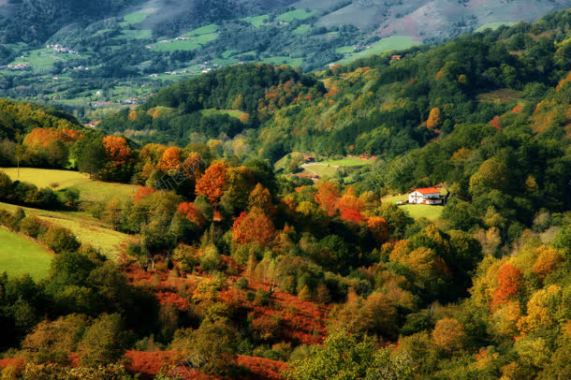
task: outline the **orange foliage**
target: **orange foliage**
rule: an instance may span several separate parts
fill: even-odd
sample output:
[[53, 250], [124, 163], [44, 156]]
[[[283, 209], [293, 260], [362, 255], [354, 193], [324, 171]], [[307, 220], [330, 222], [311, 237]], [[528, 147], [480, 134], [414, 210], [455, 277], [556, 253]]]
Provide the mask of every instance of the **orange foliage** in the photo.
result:
[[25, 146], [32, 147], [48, 148], [51, 143], [59, 141], [65, 143], [72, 143], [80, 139], [82, 135], [79, 131], [64, 129], [59, 130], [52, 128], [35, 128], [25, 136], [23, 143]]
[[491, 303], [492, 308], [496, 308], [498, 306], [503, 304], [519, 293], [523, 279], [523, 276], [521, 271], [510, 263], [504, 263], [499, 269], [497, 275], [497, 280], [498, 284], [496, 290], [494, 291]]
[[366, 219], [362, 213], [365, 206], [363, 201], [356, 196], [354, 191], [352, 187], [349, 187], [343, 196], [339, 200], [337, 204], [340, 214], [341, 219], [347, 222], [360, 223]]
[[271, 243], [275, 235], [275, 228], [273, 223], [269, 217], [261, 209], [254, 207], [247, 213], [243, 212], [236, 220], [232, 228], [232, 237], [234, 241], [240, 244], [256, 243], [262, 246], [265, 246]]
[[315, 196], [315, 200], [319, 205], [321, 209], [325, 211], [328, 216], [333, 217], [337, 212], [337, 203], [339, 199], [339, 191], [337, 187], [334, 183], [328, 182], [320, 182], [317, 186], [317, 192]]
[[389, 236], [389, 230], [387, 221], [382, 217], [371, 217], [367, 219], [367, 224], [368, 228], [371, 232], [375, 239], [380, 242], [387, 240]]
[[451, 318], [443, 318], [437, 322], [432, 333], [432, 337], [435, 344], [440, 348], [447, 351], [451, 351], [461, 349], [465, 338], [465, 334], [463, 325], [455, 319]]
[[553, 248], [547, 247], [540, 247], [538, 250], [538, 256], [532, 268], [532, 271], [537, 274], [541, 277], [544, 277], [552, 271], [557, 265], [563, 261], [563, 258], [558, 251]]
[[165, 172], [176, 171], [180, 168], [182, 151], [179, 147], [168, 147], [163, 153], [158, 165], [159, 170], [161, 170]]
[[200, 211], [195, 205], [194, 203], [190, 202], [184, 202], [179, 204], [178, 209], [178, 213], [185, 217], [189, 221], [200, 226], [204, 224], [205, 220], [204, 217]]
[[250, 117], [249, 113], [245, 113], [240, 114], [239, 119], [243, 124], [247, 124], [249, 122], [250, 118]]
[[498, 130], [502, 128], [501, 120], [500, 116], [497, 116], [497, 115], [490, 121], [490, 125]]
[[152, 188], [148, 187], [140, 187], [142, 188], [138, 189], [134, 197], [134, 202], [137, 203], [141, 201], [156, 192], [157, 191]]
[[512, 113], [518, 114], [522, 112], [524, 109], [524, 105], [522, 103], [518, 103], [512, 110]]
[[428, 129], [434, 129], [438, 127], [440, 123], [441, 116], [441, 112], [439, 108], [435, 107], [430, 112], [426, 125]]
[[122, 137], [116, 136], [107, 136], [103, 138], [103, 145], [105, 149], [108, 160], [112, 161], [117, 164], [122, 164], [128, 161], [131, 156], [132, 151], [128, 144], [126, 139]]
[[224, 192], [224, 188], [227, 182], [228, 167], [225, 162], [219, 161], [213, 163], [205, 172], [203, 176], [197, 182], [195, 191], [198, 196], [206, 196], [211, 203], [216, 203], [222, 196]]

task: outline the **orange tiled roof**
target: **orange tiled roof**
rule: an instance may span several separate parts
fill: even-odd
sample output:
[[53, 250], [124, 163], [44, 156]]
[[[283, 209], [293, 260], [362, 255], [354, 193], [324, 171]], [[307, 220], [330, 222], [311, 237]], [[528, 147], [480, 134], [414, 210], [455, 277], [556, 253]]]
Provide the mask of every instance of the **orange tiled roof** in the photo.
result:
[[433, 194], [437, 193], [440, 194], [440, 189], [435, 187], [432, 187], [428, 188], [420, 188], [413, 190], [420, 193], [424, 195], [429, 194]]

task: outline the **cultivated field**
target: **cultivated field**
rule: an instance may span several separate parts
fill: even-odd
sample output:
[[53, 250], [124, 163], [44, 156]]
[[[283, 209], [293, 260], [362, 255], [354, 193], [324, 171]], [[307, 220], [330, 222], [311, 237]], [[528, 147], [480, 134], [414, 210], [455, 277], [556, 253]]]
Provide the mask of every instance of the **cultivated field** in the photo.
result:
[[37, 280], [44, 278], [48, 272], [51, 263], [52, 255], [48, 250], [37, 243], [25, 237], [9, 231], [0, 227], [0, 273], [6, 272], [11, 276], [20, 276], [26, 274], [30, 275]]

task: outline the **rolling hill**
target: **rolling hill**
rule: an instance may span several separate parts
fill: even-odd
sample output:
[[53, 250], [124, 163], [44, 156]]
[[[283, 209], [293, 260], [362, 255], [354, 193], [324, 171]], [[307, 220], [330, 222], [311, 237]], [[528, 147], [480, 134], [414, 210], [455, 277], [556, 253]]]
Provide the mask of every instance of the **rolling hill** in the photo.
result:
[[570, 0], [509, 1], [491, 0], [451, 1], [447, 0], [384, 1], [376, 0], [300, 0], [218, 0], [214, 1], [146, 0], [109, 0], [98, 2], [96, 6], [85, 6], [79, 1], [42, 0], [33, 2], [5, 1], [0, 7], [0, 96], [38, 100], [76, 111], [76, 116], [97, 120], [103, 110], [114, 110], [141, 100], [166, 84], [226, 66], [246, 62], [260, 62], [290, 65], [308, 70], [320, 69], [331, 63], [351, 61], [376, 54], [409, 48], [420, 44], [437, 42], [471, 31], [534, 20], [552, 11], [571, 6]]

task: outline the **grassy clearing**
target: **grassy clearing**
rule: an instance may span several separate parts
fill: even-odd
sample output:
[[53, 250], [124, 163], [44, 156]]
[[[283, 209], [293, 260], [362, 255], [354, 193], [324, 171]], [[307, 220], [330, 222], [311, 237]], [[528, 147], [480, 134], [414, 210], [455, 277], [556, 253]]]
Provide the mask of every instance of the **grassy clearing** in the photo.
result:
[[309, 10], [305, 9], [296, 9], [282, 14], [277, 17], [278, 21], [285, 22], [291, 22], [297, 20], [304, 20], [309, 18], [313, 16], [313, 12]]
[[199, 28], [197, 28], [187, 33], [187, 35], [191, 37], [207, 35], [217, 33], [219, 29], [218, 25], [216, 24], [210, 24]]
[[419, 205], [405, 205], [400, 207], [409, 213], [412, 218], [416, 219], [425, 218], [431, 221], [436, 221], [440, 219], [442, 215], [443, 210], [443, 206]]
[[223, 115], [227, 115], [231, 117], [239, 119], [244, 115], [247, 113], [239, 110], [229, 110], [209, 109], [205, 109], [201, 111], [202, 115], [206, 116]]
[[500, 89], [498, 90], [478, 95], [478, 100], [483, 103], [502, 104], [508, 104], [516, 101], [522, 99], [522, 92], [510, 89]]
[[303, 35], [307, 34], [311, 31], [312, 27], [311, 26], [307, 24], [303, 24], [296, 28], [293, 32], [298, 35]]
[[407, 36], [393, 36], [391, 37], [385, 38], [371, 45], [369, 48], [362, 51], [348, 54], [348, 56], [338, 62], [340, 63], [349, 63], [358, 59], [399, 50], [405, 50], [421, 44], [411, 37]]
[[516, 24], [515, 22], [491, 22], [482, 25], [476, 29], [476, 32], [482, 32], [488, 29], [492, 30], [496, 30], [502, 26], [512, 26]]
[[341, 168], [355, 168], [369, 165], [374, 161], [366, 160], [354, 157], [346, 157], [346, 158], [335, 160], [330, 160], [313, 163], [310, 163], [302, 165], [303, 169], [308, 172], [322, 177], [331, 177], [336, 175], [337, 171]]
[[141, 23], [146, 20], [146, 18], [150, 15], [156, 11], [153, 9], [147, 9], [145, 10], [139, 11], [128, 14], [123, 18], [123, 23], [127, 25], [133, 25]]
[[303, 58], [293, 58], [286, 56], [277, 56], [273, 57], [267, 57], [263, 59], [262, 58], [262, 62], [276, 65], [288, 65], [294, 67], [298, 67], [302, 65], [304, 61]]
[[91, 202], [100, 202], [108, 200], [111, 196], [124, 200], [133, 197], [140, 186], [125, 184], [101, 182], [90, 179], [87, 174], [71, 171], [46, 169], [26, 168], [20, 168], [19, 178], [17, 168], [0, 168], [0, 170], [6, 173], [11, 179], [31, 183], [41, 188], [49, 187], [55, 190], [62, 190], [68, 188], [77, 188], [80, 192], [81, 200]]
[[[27, 215], [35, 216], [48, 223], [69, 229], [78, 239], [81, 243], [93, 246], [110, 259], [116, 260], [127, 244], [137, 238], [135, 237], [115, 231], [100, 221], [83, 212], [65, 212], [49, 211], [22, 207]], [[0, 203], [0, 208], [13, 213], [19, 207], [10, 204]]]
[[52, 258], [52, 254], [48, 250], [37, 243], [17, 234], [4, 229], [0, 227], [0, 272], [6, 272], [11, 276], [20, 276], [26, 274], [30, 275], [37, 280], [45, 278], [49, 270]]
[[254, 16], [245, 18], [242, 20], [249, 23], [253, 26], [257, 28], [258, 28], [269, 22], [269, 16], [267, 15], [260, 15], [258, 16]]
[[79, 55], [75, 55], [63, 53], [57, 53], [50, 49], [43, 48], [30, 51], [23, 56], [17, 59], [12, 63], [17, 64], [27, 64], [31, 66], [32, 70], [36, 73], [46, 73], [51, 70], [56, 62], [65, 62], [69, 60], [83, 58]]
[[123, 38], [135, 40], [140, 40], [151, 39], [152, 37], [152, 31], [149, 29], [126, 29], [121, 32], [121, 37]]
[[[399, 207], [409, 213], [412, 218], [417, 219], [425, 218], [431, 221], [436, 221], [441, 219], [442, 214], [444, 207], [435, 205], [420, 205], [406, 204]], [[388, 204], [395, 204], [400, 201], [408, 201], [408, 194], [398, 194], [396, 195], [392, 195], [386, 196], [382, 198], [382, 202]]]

